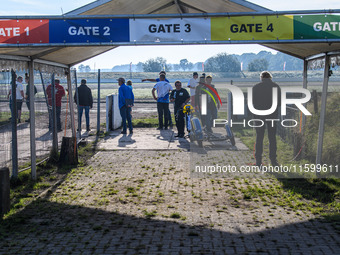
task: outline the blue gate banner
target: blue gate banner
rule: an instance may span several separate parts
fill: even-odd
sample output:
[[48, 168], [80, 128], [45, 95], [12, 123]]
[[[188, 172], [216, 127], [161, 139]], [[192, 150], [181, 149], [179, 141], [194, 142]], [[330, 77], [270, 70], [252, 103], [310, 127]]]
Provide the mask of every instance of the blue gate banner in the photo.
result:
[[122, 42], [129, 42], [129, 19], [88, 19], [70, 20], [64, 19], [66, 20], [49, 20], [49, 30], [51, 31], [49, 37], [49, 43], [99, 43]]

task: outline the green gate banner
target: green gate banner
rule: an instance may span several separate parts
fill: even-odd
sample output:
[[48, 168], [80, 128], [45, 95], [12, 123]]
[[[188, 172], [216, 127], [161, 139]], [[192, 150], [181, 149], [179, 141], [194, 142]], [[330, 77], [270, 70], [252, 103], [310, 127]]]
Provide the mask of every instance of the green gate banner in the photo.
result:
[[294, 39], [340, 39], [340, 15], [304, 15], [302, 16], [294, 16]]

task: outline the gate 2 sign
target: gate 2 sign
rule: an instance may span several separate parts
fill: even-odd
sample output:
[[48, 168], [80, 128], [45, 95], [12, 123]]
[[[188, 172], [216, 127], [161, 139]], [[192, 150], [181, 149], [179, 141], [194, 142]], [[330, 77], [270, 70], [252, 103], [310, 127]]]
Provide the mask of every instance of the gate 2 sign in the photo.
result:
[[99, 43], [122, 42], [129, 42], [129, 19], [80, 19], [78, 20], [50, 20], [49, 24], [50, 30], [50, 43]]

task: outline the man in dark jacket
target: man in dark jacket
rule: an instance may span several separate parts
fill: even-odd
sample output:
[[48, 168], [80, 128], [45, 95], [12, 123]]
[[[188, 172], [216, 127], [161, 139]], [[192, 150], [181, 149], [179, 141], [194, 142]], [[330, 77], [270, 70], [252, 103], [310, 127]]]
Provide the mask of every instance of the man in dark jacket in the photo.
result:
[[183, 107], [190, 101], [190, 97], [188, 92], [187, 90], [182, 88], [182, 85], [180, 81], [176, 81], [175, 84], [176, 89], [171, 92], [170, 98], [171, 102], [175, 102], [174, 109], [175, 117], [176, 121], [176, 125], [178, 132], [178, 133], [175, 137], [183, 138], [184, 136], [184, 132], [185, 122], [184, 118]]
[[253, 87], [253, 105], [256, 110], [266, 110], [271, 109], [273, 102], [273, 89], [277, 87], [277, 103], [276, 110], [272, 113], [268, 115], [258, 115], [254, 114], [254, 119], [259, 119], [261, 123], [255, 124], [260, 127], [256, 127], [256, 144], [255, 151], [256, 165], [260, 167], [262, 164], [263, 142], [265, 130], [265, 125], [267, 125], [269, 144], [269, 157], [273, 166], [278, 166], [276, 151], [277, 151], [276, 136], [276, 127], [277, 129], [276, 121], [267, 121], [265, 120], [276, 119], [278, 118], [278, 109], [281, 104], [281, 92], [280, 88], [277, 84], [272, 81], [272, 76], [269, 72], [263, 71], [260, 76], [261, 82], [257, 84]]
[[[78, 106], [79, 120], [79, 129], [81, 132], [81, 124], [83, 112], [85, 109], [86, 127], [86, 131], [90, 131], [90, 123], [89, 112], [91, 108], [92, 110], [93, 104], [93, 99], [91, 90], [86, 84], [86, 80], [82, 78], [81, 83], [81, 84], [78, 88], [78, 97], [77, 94], [77, 90], [74, 96], [74, 99]], [[76, 102], [79, 100], [79, 103]]]

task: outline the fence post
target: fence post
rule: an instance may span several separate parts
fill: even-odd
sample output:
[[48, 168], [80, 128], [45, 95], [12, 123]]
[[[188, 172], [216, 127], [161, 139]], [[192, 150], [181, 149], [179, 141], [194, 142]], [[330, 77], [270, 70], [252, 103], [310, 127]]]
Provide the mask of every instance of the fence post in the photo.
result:
[[100, 80], [101, 82], [100, 74], [100, 69], [98, 69], [98, 88], [97, 93], [98, 91], [97, 98], [97, 134], [99, 134], [100, 130], [100, 98], [101, 100], [100, 95]]
[[16, 87], [16, 74], [14, 70], [12, 68], [11, 73], [11, 101], [11, 114], [12, 120], [11, 118], [12, 126], [12, 178], [15, 179], [18, 177], [18, 153], [17, 132], [17, 108]]
[[4, 214], [8, 212], [10, 209], [10, 187], [9, 172], [9, 168], [5, 167], [0, 169], [0, 218], [2, 218]]
[[34, 106], [35, 99], [34, 86], [35, 88], [34, 81], [34, 63], [32, 59], [28, 64], [29, 66], [29, 98], [28, 98], [30, 106], [29, 116], [30, 120], [30, 145], [31, 165], [31, 176], [32, 180], [37, 180], [36, 165], [36, 146], [35, 119], [35, 104]]
[[[326, 112], [327, 97], [328, 87], [329, 78], [330, 74], [329, 75], [330, 65], [330, 56], [326, 54], [325, 59], [324, 76], [322, 93], [321, 98], [320, 118], [319, 123], [318, 141], [317, 146], [316, 164], [321, 164], [322, 162], [322, 151], [323, 147], [324, 129], [325, 120]], [[321, 174], [317, 172], [317, 173], [318, 178]]]
[[52, 106], [52, 119], [51, 117], [52, 123], [52, 133], [53, 137], [52, 144], [52, 149], [50, 154], [50, 158], [51, 158], [56, 161], [57, 161], [58, 153], [58, 145], [57, 126], [56, 107], [55, 88], [55, 75], [53, 72], [51, 79], [52, 80], [51, 87]]
[[314, 113], [318, 113], [318, 100], [317, 91], [315, 90], [312, 91], [312, 95], [314, 106]]

